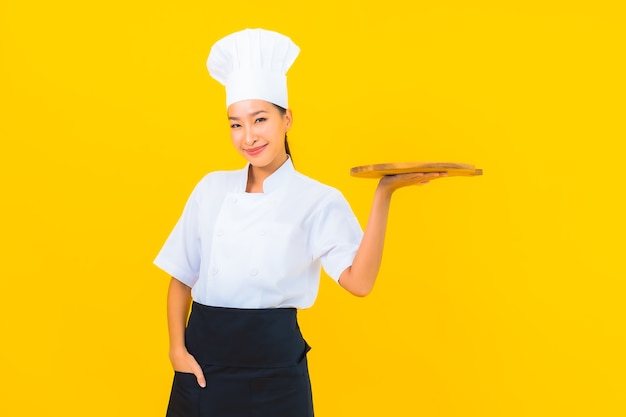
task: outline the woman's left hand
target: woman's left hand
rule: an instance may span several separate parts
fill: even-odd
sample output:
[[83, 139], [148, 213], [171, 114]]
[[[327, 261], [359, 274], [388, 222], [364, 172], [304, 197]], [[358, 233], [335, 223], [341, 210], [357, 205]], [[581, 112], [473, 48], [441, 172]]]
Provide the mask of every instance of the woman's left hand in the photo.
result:
[[448, 176], [446, 172], [433, 172], [431, 173], [415, 173], [391, 175], [384, 176], [379, 183], [379, 187], [392, 192], [400, 188], [408, 186], [416, 186], [428, 184], [430, 181]]

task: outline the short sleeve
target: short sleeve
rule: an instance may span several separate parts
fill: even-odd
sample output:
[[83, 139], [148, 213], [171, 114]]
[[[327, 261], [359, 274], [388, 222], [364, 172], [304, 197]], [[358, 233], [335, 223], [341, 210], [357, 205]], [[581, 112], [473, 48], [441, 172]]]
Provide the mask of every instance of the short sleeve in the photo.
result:
[[154, 261], [154, 264], [172, 276], [190, 287], [192, 287], [198, 279], [200, 266], [200, 242], [199, 221], [198, 186], [195, 187], [185, 206], [182, 214]]
[[328, 198], [315, 217], [314, 224], [311, 233], [311, 237], [314, 259], [319, 258], [326, 273], [337, 282], [342, 272], [352, 264], [363, 236], [361, 227], [348, 202], [339, 191], [336, 191]]

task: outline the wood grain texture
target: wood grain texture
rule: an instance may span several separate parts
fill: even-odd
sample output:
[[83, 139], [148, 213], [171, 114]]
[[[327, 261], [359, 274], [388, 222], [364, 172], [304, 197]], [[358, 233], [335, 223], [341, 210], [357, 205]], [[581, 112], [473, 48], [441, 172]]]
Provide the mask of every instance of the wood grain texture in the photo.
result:
[[445, 162], [397, 162], [393, 163], [388, 163], [365, 165], [351, 168], [350, 175], [361, 178], [380, 178], [387, 175], [392, 175], [421, 172], [425, 173], [434, 172], [445, 172], [450, 176], [477, 176], [483, 174], [483, 170], [475, 168], [473, 164]]

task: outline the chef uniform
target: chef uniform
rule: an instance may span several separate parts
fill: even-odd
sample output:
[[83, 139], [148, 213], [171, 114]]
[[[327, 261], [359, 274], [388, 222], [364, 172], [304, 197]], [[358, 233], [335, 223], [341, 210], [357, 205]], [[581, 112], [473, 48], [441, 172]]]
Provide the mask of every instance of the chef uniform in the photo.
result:
[[[189, 198], [180, 218], [155, 260], [155, 264], [192, 289], [193, 304], [185, 335], [186, 347], [203, 369], [207, 382], [206, 388], [200, 388], [193, 374], [175, 372], [167, 417], [313, 417], [313, 410], [306, 354], [310, 349], [300, 333], [296, 315], [297, 309], [310, 307], [317, 296], [321, 267], [335, 280], [351, 265], [362, 237], [362, 230], [347, 201], [339, 191], [298, 173], [289, 159], [263, 182], [263, 193], [246, 193], [249, 164], [242, 170], [211, 172], [199, 182]], [[286, 73], [300, 50], [289, 38], [277, 33], [259, 29], [246, 29], [223, 38], [212, 47], [208, 62], [210, 74], [226, 86], [227, 105], [245, 99], [262, 99], [287, 108]]]

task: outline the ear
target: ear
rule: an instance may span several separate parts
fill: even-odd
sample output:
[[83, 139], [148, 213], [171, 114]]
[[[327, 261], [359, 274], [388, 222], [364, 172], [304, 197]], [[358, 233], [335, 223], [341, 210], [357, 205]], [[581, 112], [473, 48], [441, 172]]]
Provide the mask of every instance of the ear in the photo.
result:
[[286, 131], [289, 131], [292, 125], [293, 121], [293, 117], [291, 109], [286, 109], [285, 115], [284, 115], [286, 123]]

